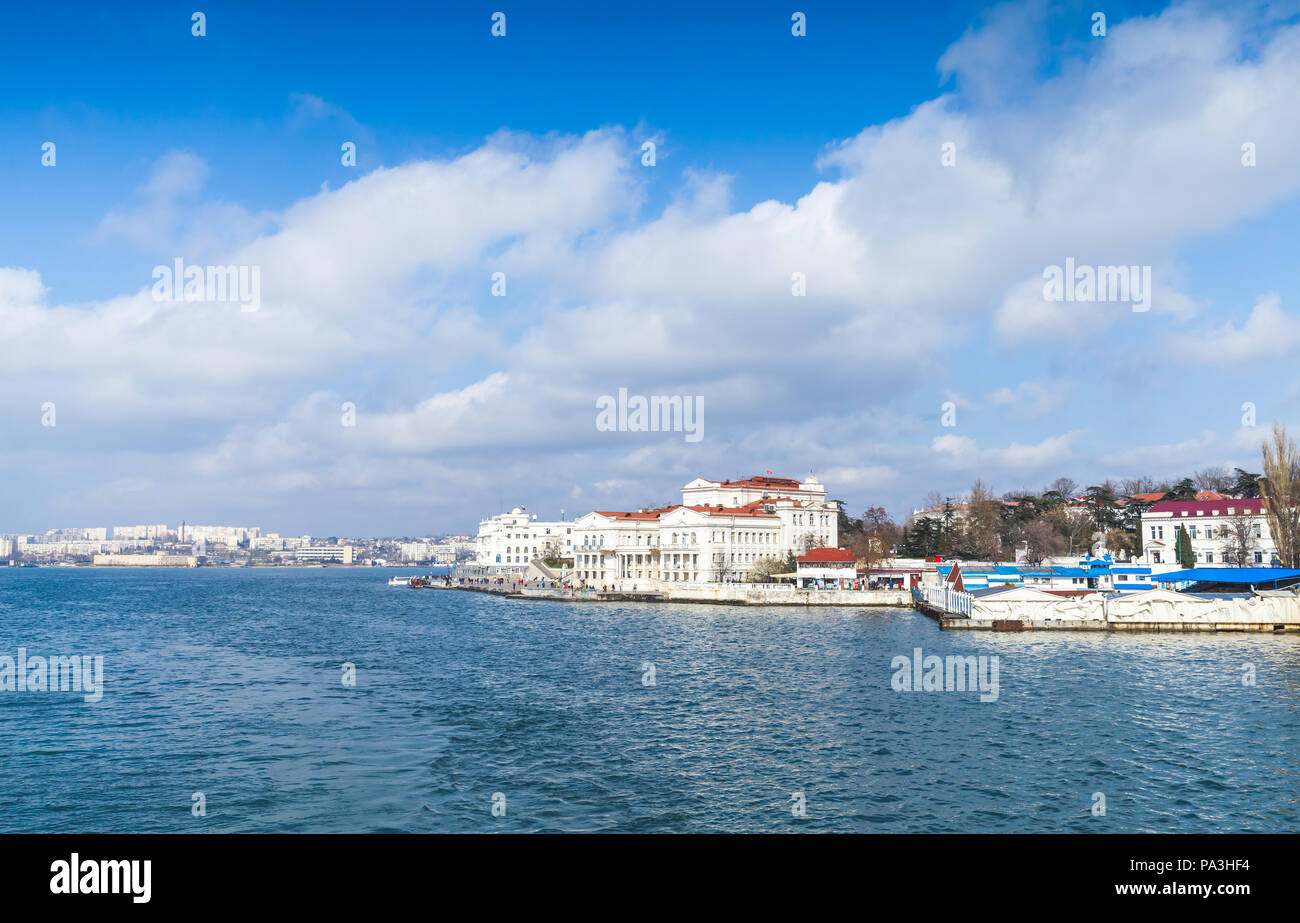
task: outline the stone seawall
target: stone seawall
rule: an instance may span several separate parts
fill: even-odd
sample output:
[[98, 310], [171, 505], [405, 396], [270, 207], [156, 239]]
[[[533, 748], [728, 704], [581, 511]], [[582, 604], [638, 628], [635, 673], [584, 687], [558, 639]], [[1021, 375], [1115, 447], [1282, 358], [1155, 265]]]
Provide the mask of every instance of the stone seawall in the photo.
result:
[[747, 586], [743, 584], [726, 584], [728, 585], [670, 588], [661, 591], [666, 601], [691, 602], [714, 602], [762, 606], [779, 605], [822, 606], [862, 606], [904, 608], [912, 608], [912, 597], [907, 590], [847, 590], [837, 589], [803, 590], [788, 586]]
[[[488, 593], [522, 599], [583, 602], [622, 601], [684, 603], [705, 603], [760, 606], [828, 606], [912, 608], [912, 596], [906, 590], [801, 590], [788, 585], [764, 586], [737, 584], [663, 587], [653, 590], [628, 591], [568, 590], [526, 586], [517, 588], [506, 585], [452, 585], [446, 588]], [[433, 588], [445, 588], [438, 583]]]

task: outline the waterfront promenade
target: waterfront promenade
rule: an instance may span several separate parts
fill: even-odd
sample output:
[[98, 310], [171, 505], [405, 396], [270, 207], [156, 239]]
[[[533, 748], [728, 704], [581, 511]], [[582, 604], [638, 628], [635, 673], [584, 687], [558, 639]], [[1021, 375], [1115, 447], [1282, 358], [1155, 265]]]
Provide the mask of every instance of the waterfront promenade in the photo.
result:
[[457, 578], [448, 577], [434, 582], [430, 588], [487, 593], [521, 599], [578, 602], [623, 602], [710, 603], [731, 605], [774, 606], [857, 606], [900, 608], [912, 607], [911, 593], [904, 590], [883, 590], [799, 589], [790, 584], [659, 584], [653, 589], [616, 587], [605, 588], [577, 587], [558, 581], [530, 580], [485, 577]]

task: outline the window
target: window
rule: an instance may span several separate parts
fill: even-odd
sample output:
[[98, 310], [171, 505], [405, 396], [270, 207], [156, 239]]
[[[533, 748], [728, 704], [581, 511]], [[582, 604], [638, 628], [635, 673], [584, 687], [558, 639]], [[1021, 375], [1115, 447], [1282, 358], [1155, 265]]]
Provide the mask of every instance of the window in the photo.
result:
[[1256, 551], [1254, 554], [1254, 563], [1258, 564], [1262, 564], [1262, 552]]
[[1205, 559], [1206, 563], [1213, 563], [1214, 557], [1212, 552], [1206, 552]]

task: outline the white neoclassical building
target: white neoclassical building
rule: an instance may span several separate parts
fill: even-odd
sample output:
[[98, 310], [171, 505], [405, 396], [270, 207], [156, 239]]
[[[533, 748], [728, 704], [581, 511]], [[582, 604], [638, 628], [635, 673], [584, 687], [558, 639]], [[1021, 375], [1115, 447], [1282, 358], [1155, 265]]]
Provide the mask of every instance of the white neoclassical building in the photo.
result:
[[801, 481], [767, 475], [732, 481], [693, 480], [682, 489], [682, 505], [632, 511], [594, 511], [576, 519], [572, 525], [575, 580], [586, 585], [649, 588], [659, 583], [706, 583], [745, 580], [756, 564], [765, 558], [783, 558], [790, 552], [801, 553], [811, 547], [837, 545], [839, 503], [826, 499], [825, 487], [814, 477]]
[[1263, 499], [1236, 499], [1226, 497], [1216, 500], [1155, 502], [1142, 516], [1142, 564], [1178, 564], [1177, 534], [1180, 529], [1186, 531], [1197, 567], [1216, 566], [1273, 566], [1279, 553], [1271, 535]]
[[530, 516], [523, 508], [514, 508], [508, 513], [503, 513], [481, 521], [475, 545], [475, 565], [511, 568], [525, 567], [531, 560], [544, 558], [552, 551], [563, 557], [572, 557], [572, 534], [574, 523], [561, 521], [538, 521], [534, 515]]

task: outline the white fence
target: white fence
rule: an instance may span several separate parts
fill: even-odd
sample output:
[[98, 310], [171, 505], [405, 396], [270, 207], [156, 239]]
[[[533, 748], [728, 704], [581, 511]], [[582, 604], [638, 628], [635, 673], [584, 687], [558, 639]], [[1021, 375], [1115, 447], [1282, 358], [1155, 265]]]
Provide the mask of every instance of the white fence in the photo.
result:
[[941, 610], [950, 613], [963, 615], [969, 617], [972, 612], [973, 597], [970, 593], [952, 590], [946, 586], [924, 588], [925, 599], [928, 604]]

